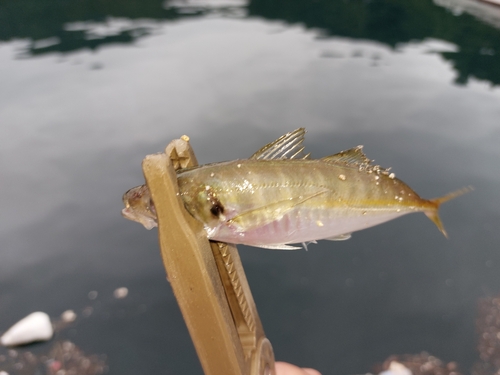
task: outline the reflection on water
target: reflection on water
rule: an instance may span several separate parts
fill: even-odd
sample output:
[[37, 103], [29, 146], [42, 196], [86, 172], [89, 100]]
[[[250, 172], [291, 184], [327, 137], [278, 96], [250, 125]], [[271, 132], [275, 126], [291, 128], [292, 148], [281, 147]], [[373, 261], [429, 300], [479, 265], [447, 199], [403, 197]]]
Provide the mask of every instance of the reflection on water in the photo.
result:
[[[442, 220], [451, 237], [446, 241], [423, 215], [415, 215], [358, 233], [343, 243], [320, 242], [305, 252], [275, 252], [241, 247], [241, 256], [266, 330], [279, 359], [317, 368], [325, 374], [363, 373], [392, 354], [429, 352], [446, 362], [457, 361], [467, 371], [477, 360], [474, 323], [478, 298], [498, 295], [500, 283], [500, 178], [498, 174], [500, 99], [498, 68], [500, 31], [481, 18], [434, 4], [431, 0], [394, 1], [288, 1], [284, 2], [198, 1], [9, 1], [0, 2], [0, 277], [0, 331], [34, 310], [42, 310], [54, 317], [71, 308], [83, 319], [61, 336], [88, 353], [106, 353], [110, 374], [153, 373], [198, 374], [202, 373], [161, 263], [155, 233], [120, 217], [122, 193], [143, 181], [139, 163], [146, 154], [161, 151], [170, 140], [188, 133], [201, 163], [248, 157], [270, 140], [303, 125], [309, 130], [305, 144], [315, 158], [364, 143], [367, 155], [384, 167], [388, 167], [424, 197], [431, 198], [471, 184], [475, 191], [442, 207]], [[128, 287], [129, 295], [118, 302], [111, 296], [117, 287]], [[99, 292], [94, 301], [87, 298], [90, 291]]]
[[[499, 31], [480, 21], [484, 20], [498, 28], [500, 24], [500, 14], [496, 8], [473, 0], [438, 0], [434, 2], [447, 8], [437, 8], [431, 0], [385, 1], [333, 1], [327, 0], [311, 2], [302, 0], [269, 1], [253, 0], [247, 4], [242, 0], [210, 1], [167, 1], [150, 0], [139, 2], [126, 0], [108, 4], [100, 1], [72, 2], [63, 3], [50, 0], [19, 2], [12, 0], [3, 3], [0, 31], [0, 40], [6, 41], [21, 38], [30, 40], [25, 52], [30, 56], [53, 52], [68, 52], [84, 49], [96, 50], [104, 45], [133, 43], [142, 37], [150, 35], [157, 30], [157, 22], [164, 21], [173, 22], [182, 19], [211, 16], [234, 17], [238, 18], [244, 16], [286, 21], [290, 24], [300, 24], [319, 31], [321, 37], [339, 36], [355, 39], [376, 41], [395, 48], [404, 43], [434, 39], [450, 42], [457, 46], [457, 51], [442, 53], [443, 57], [451, 62], [457, 72], [455, 83], [466, 84], [470, 77], [486, 80], [495, 85], [500, 84], [500, 44]], [[480, 19], [468, 15], [464, 10]]]
[[468, 13], [497, 28], [500, 28], [500, 7], [491, 4], [496, 2], [500, 5], [497, 0], [434, 0], [435, 4], [448, 8], [454, 15], [459, 16], [464, 13]]
[[116, 44], [130, 44], [145, 36], [150, 35], [157, 29], [156, 23], [162, 21], [172, 22], [181, 19], [194, 18], [211, 15], [222, 16], [242, 16], [245, 3], [241, 0], [215, 1], [163, 1], [159, 0], [131, 1], [127, 0], [118, 2], [106, 3], [99, 1], [88, 1], [77, 3], [48, 0], [36, 1], [21, 2], [7, 1], [0, 5], [0, 40], [8, 41], [14, 39], [25, 38], [30, 41], [25, 52], [30, 56], [54, 52], [68, 53], [82, 49], [96, 50], [102, 46]]

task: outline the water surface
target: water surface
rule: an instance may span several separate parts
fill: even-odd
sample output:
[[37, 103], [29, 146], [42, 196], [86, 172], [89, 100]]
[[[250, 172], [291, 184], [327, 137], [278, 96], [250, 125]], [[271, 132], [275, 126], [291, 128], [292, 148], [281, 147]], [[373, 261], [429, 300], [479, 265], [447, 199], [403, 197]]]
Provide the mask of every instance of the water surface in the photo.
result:
[[[43, 310], [55, 318], [68, 308], [80, 314], [74, 328], [60, 333], [89, 353], [106, 353], [110, 374], [154, 373], [175, 374], [202, 374], [195, 353], [161, 264], [156, 234], [120, 217], [122, 193], [143, 181], [140, 163], [145, 155], [161, 151], [170, 140], [187, 133], [201, 163], [244, 158], [282, 134], [304, 125], [308, 131], [305, 145], [315, 158], [362, 144], [368, 156], [393, 171], [425, 198], [435, 197], [469, 184], [476, 190], [442, 207], [442, 219], [451, 238], [447, 241], [424, 215], [416, 214], [355, 234], [349, 241], [312, 244], [308, 251], [286, 252], [240, 247], [240, 252], [261, 317], [277, 358], [332, 374], [364, 373], [392, 354], [428, 351], [442, 359], [458, 361], [466, 372], [476, 359], [474, 323], [477, 299], [500, 292], [500, 199], [499, 148], [500, 84], [500, 31], [479, 16], [426, 1], [355, 1], [217, 2], [122, 1], [108, 4], [96, 1], [69, 3], [54, 1], [21, 2], [7, 1], [0, 5], [0, 244], [0, 332], [31, 311]], [[121, 285], [130, 288], [127, 299], [114, 300], [112, 291]], [[88, 299], [89, 291], [98, 291], [97, 300]], [[87, 318], [81, 314], [88, 307], [94, 308]]]

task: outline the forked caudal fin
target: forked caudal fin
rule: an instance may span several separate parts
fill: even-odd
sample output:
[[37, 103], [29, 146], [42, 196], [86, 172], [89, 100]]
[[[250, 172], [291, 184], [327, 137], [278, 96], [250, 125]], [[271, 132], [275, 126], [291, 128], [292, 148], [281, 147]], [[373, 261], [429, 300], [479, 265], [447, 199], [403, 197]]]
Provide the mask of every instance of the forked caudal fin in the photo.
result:
[[435, 208], [424, 212], [429, 219], [434, 223], [447, 239], [448, 235], [440, 219], [438, 211], [441, 204], [464, 194], [468, 192], [473, 190], [473, 187], [469, 186], [449, 193], [444, 196], [436, 198], [430, 200], [435, 206]]

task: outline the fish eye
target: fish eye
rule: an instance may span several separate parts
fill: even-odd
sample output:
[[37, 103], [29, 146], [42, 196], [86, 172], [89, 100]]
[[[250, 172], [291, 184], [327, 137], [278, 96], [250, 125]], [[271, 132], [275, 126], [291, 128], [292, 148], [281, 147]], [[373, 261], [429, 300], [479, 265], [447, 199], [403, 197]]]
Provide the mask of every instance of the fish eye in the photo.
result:
[[218, 217], [222, 214], [224, 213], [224, 208], [220, 201], [216, 200], [215, 199], [212, 203], [212, 206], [210, 207], [210, 211], [213, 216]]

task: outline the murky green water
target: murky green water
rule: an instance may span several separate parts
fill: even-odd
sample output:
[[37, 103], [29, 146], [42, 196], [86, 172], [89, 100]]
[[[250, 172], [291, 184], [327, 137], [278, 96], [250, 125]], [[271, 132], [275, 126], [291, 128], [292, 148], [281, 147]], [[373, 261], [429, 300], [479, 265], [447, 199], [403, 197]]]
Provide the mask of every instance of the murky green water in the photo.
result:
[[[423, 215], [412, 215], [353, 235], [349, 241], [311, 245], [309, 251], [283, 252], [241, 247], [240, 252], [264, 326], [279, 360], [316, 368], [326, 374], [363, 374], [392, 354], [428, 351], [442, 359], [458, 361], [466, 372], [477, 358], [474, 327], [477, 298], [500, 293], [500, 179], [499, 166], [500, 70], [500, 12], [474, 0], [439, 1], [439, 5], [427, 0], [385, 1], [186, 1], [0, 1], [0, 332], [31, 311], [42, 310], [54, 317], [71, 308], [80, 316], [72, 328], [60, 333], [88, 353], [106, 354], [110, 374], [202, 374], [196, 355], [162, 267], [155, 230], [150, 232], [120, 216], [122, 193], [142, 182], [141, 160], [145, 155], [161, 151], [170, 140], [187, 133], [201, 163], [244, 158], [283, 133], [304, 125], [308, 130], [306, 146], [316, 158], [363, 143], [367, 155], [383, 166], [392, 166], [397, 175], [427, 199], [472, 184], [475, 191], [442, 207], [442, 218], [451, 238], [447, 241]], [[130, 295], [122, 300], [113, 299], [113, 289], [128, 286]], [[95, 301], [88, 298], [89, 291], [99, 291]]]

